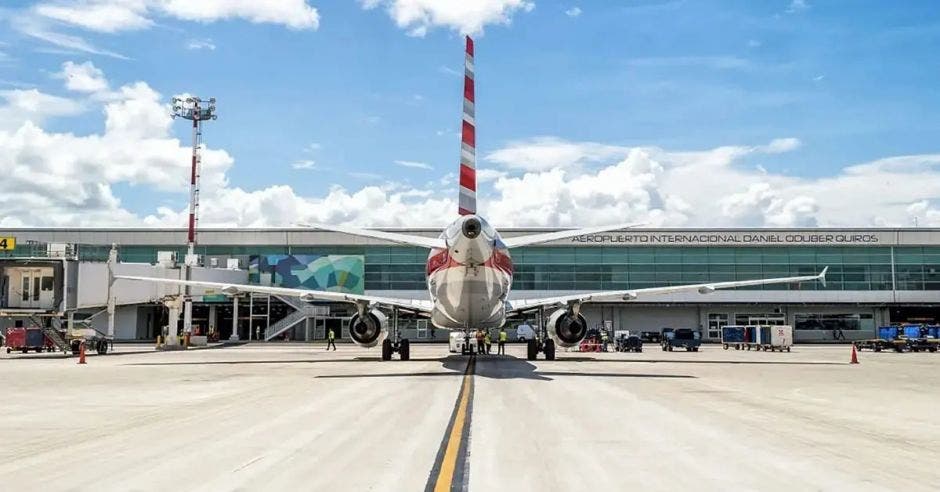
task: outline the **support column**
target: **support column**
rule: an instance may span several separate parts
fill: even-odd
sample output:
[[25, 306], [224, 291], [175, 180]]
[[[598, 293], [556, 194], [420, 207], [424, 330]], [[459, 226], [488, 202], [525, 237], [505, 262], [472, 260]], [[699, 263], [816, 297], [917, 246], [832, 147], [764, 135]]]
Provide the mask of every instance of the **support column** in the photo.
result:
[[208, 325], [209, 331], [217, 330], [217, 308], [215, 304], [210, 304], [209, 307], [208, 321]]
[[179, 346], [179, 341], [178, 324], [180, 316], [181, 299], [177, 297], [165, 303], [169, 310], [167, 331], [164, 343], [165, 346]]
[[229, 340], [232, 341], [239, 341], [238, 328], [238, 317], [239, 301], [238, 296], [233, 296], [233, 312], [232, 329], [232, 333]]
[[[109, 281], [107, 292], [108, 297], [107, 302], [108, 321], [107, 328], [107, 337], [112, 340], [114, 339], [115, 323], [115, 295], [112, 288], [114, 283], [114, 269], [117, 263], [118, 253], [116, 244], [112, 244], [112, 247], [109, 253], [108, 265]], [[69, 328], [71, 331], [71, 326]]]

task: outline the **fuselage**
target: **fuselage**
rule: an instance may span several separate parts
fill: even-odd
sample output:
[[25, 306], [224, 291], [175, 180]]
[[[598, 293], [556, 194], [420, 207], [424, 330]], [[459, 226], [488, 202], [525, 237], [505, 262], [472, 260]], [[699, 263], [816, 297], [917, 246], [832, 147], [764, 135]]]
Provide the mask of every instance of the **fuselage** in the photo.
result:
[[446, 329], [460, 329], [464, 330], [497, 328], [503, 325], [506, 316], [505, 303], [511, 286], [513, 270], [511, 258], [497, 231], [478, 215], [464, 215], [447, 227], [441, 235], [447, 245], [447, 249], [431, 249], [427, 263], [427, 279], [429, 292], [433, 303], [432, 322], [435, 326]]

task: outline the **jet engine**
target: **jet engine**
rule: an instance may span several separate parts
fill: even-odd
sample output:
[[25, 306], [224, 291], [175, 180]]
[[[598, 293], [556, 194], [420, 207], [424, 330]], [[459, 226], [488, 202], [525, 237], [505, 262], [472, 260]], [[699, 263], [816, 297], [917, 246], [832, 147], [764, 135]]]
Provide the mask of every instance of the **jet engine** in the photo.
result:
[[554, 340], [556, 345], [563, 347], [571, 347], [577, 345], [586, 336], [588, 328], [586, 320], [580, 313], [576, 314], [567, 309], [559, 309], [551, 314], [546, 325], [549, 336]]
[[356, 314], [351, 318], [349, 326], [350, 336], [357, 345], [368, 348], [373, 347], [383, 342], [387, 336], [388, 332], [388, 321], [387, 316], [380, 311], [374, 309], [369, 311], [363, 316]]

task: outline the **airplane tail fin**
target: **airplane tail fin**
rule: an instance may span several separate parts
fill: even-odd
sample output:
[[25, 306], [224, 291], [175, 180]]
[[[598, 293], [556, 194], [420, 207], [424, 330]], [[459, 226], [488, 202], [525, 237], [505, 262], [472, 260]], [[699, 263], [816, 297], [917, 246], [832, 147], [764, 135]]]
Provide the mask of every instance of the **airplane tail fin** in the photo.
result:
[[466, 36], [466, 43], [463, 112], [461, 135], [461, 143], [459, 177], [458, 214], [463, 215], [477, 214], [476, 201], [475, 148], [475, 99], [474, 76], [474, 46], [472, 38]]

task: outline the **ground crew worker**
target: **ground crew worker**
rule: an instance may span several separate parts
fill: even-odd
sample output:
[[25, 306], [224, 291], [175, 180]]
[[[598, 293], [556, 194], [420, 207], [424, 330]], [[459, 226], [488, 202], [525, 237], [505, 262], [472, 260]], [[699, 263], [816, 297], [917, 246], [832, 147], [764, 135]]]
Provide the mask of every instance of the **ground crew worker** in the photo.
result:
[[484, 340], [486, 349], [485, 350], [486, 354], [490, 354], [491, 350], [492, 340], [489, 331], [486, 331]]
[[336, 351], [335, 338], [335, 334], [334, 329], [330, 328], [327, 335], [328, 340], [328, 344], [325, 350], [329, 350], [330, 346], [332, 346], [334, 351]]
[[608, 335], [606, 330], [601, 331], [602, 352], [607, 352], [608, 350]]
[[477, 330], [475, 334], [477, 345], [477, 354], [483, 354], [485, 350], [483, 330]]
[[508, 338], [507, 331], [506, 333], [505, 328], [501, 328], [498, 337], [498, 355], [505, 355], [505, 344]]
[[255, 341], [260, 340], [260, 337], [261, 329], [260, 325], [257, 325], [255, 331]]

